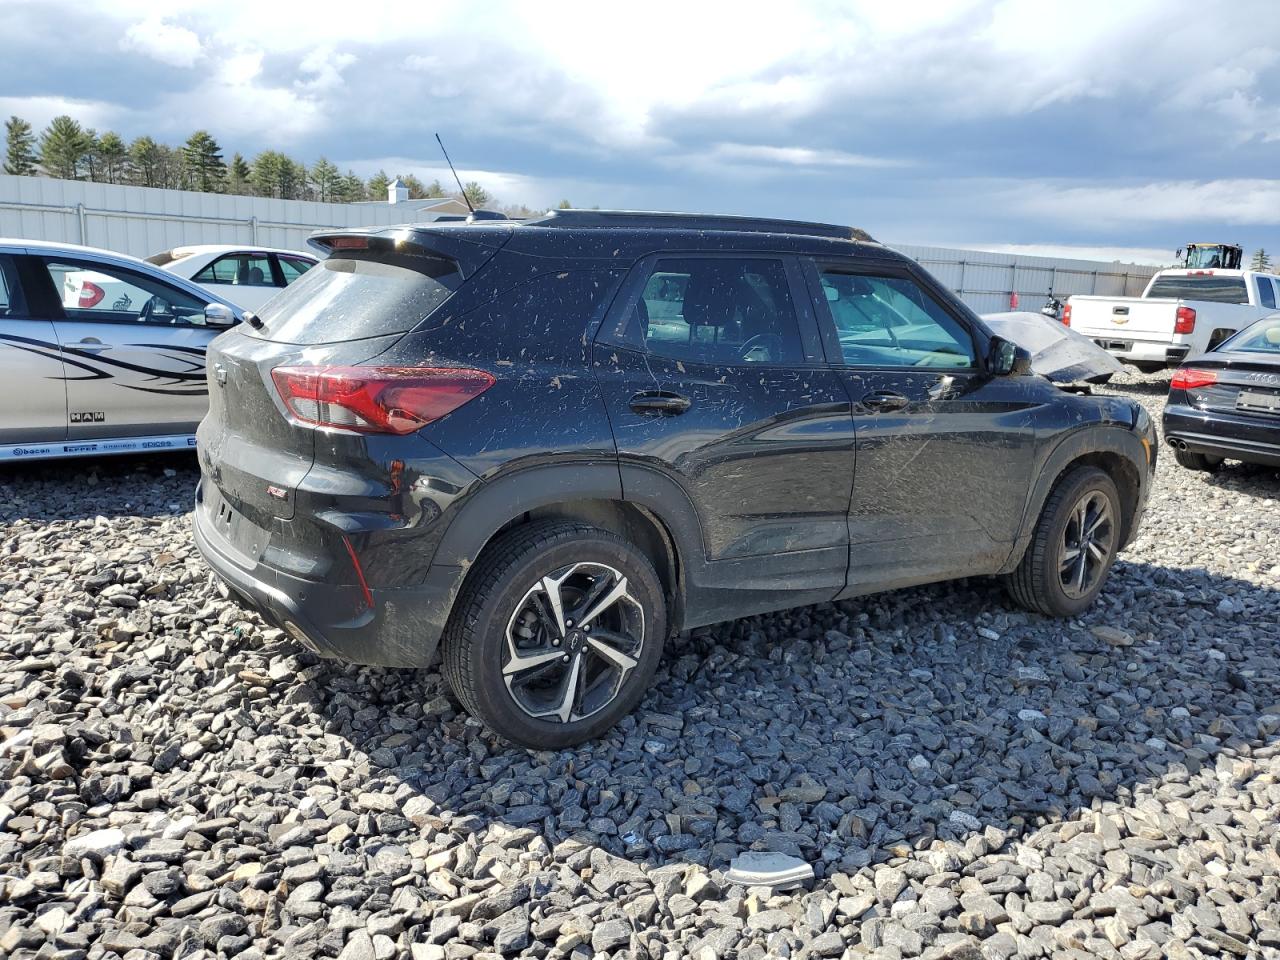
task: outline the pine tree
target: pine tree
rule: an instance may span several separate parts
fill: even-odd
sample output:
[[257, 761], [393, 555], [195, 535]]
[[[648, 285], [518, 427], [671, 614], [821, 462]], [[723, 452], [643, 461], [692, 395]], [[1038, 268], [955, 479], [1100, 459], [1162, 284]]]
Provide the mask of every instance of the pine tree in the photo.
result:
[[388, 195], [387, 191], [391, 180], [383, 170], [379, 170], [377, 174], [370, 178], [367, 183], [367, 191], [371, 199], [376, 200], [385, 200]]
[[559, 210], [560, 209], [572, 209], [569, 199], [562, 199], [557, 206]]
[[129, 149], [129, 158], [132, 181], [142, 186], [153, 187], [160, 186], [160, 147], [150, 136], [140, 136], [131, 143]]
[[439, 180], [435, 179], [432, 183], [426, 186], [423, 195], [424, 198], [445, 198], [447, 194]]
[[128, 151], [121, 137], [113, 131], [107, 131], [97, 141], [97, 157], [101, 170], [102, 179], [108, 183], [118, 183], [122, 181], [125, 170], [125, 163]]
[[101, 164], [99, 160], [99, 152], [100, 142], [95, 129], [87, 127], [84, 131], [85, 149], [84, 160], [87, 176], [91, 182], [98, 182], [101, 178]]
[[476, 209], [481, 209], [492, 200], [491, 196], [477, 181], [470, 181], [464, 186], [462, 197], [469, 201], [471, 206]]
[[1250, 265], [1251, 269], [1260, 272], [1268, 272], [1271, 268], [1271, 260], [1270, 256], [1262, 247], [1254, 252]]
[[316, 198], [322, 202], [333, 202], [337, 196], [341, 176], [337, 167], [325, 158], [321, 156], [310, 169], [310, 180], [314, 185], [316, 193]]
[[289, 199], [296, 198], [302, 182], [305, 178], [305, 168], [278, 151], [263, 151], [252, 160], [250, 179], [256, 193], [262, 196]]
[[203, 192], [219, 192], [223, 191], [226, 172], [226, 165], [223, 160], [220, 146], [207, 131], [198, 130], [189, 137], [182, 149], [182, 157], [188, 183], [191, 188]]
[[365, 182], [353, 171], [349, 170], [341, 178], [338, 186], [337, 199], [341, 202], [351, 203], [363, 201], [367, 199]]
[[186, 185], [186, 168], [181, 151], [164, 144], [157, 144], [156, 149], [156, 186], [169, 189], [184, 189]]
[[251, 180], [251, 170], [248, 164], [240, 153], [236, 152], [228, 165], [227, 174], [227, 192], [236, 195], [248, 195], [252, 193]]
[[35, 138], [30, 123], [16, 116], [10, 117], [5, 126], [7, 147], [4, 172], [11, 175], [32, 176], [37, 174], [37, 156], [35, 148]]
[[40, 137], [40, 164], [50, 175], [64, 179], [78, 179], [81, 166], [89, 147], [85, 132], [77, 121], [65, 114], [54, 118]]

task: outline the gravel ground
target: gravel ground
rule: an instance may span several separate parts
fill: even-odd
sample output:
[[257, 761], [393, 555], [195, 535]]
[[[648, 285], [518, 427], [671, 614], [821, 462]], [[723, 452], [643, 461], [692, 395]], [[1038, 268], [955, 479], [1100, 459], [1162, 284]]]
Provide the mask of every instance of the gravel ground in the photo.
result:
[[[644, 705], [604, 741], [556, 754], [506, 748], [452, 706], [438, 673], [355, 668], [318, 660], [221, 597], [191, 546], [186, 513], [196, 472], [191, 460], [127, 460], [5, 470], [0, 483], [0, 957], [413, 957], [899, 957], [1280, 957], [1280, 510], [1277, 472], [1232, 465], [1213, 477], [1182, 471], [1165, 452], [1143, 533], [1114, 572], [1102, 602], [1081, 620], [1058, 623], [1015, 611], [995, 585], [978, 580], [819, 606], [702, 629], [672, 645]], [[782, 893], [728, 883], [723, 869], [745, 849], [800, 856], [817, 874], [809, 887]], [[1158, 412], [1168, 381], [1134, 376], [1120, 387]]]

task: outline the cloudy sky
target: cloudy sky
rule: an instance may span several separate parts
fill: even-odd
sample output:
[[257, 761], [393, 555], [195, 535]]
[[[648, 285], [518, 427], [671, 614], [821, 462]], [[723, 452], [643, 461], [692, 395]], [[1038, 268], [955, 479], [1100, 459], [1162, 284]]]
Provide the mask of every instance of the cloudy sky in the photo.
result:
[[366, 175], [382, 168], [444, 179], [432, 133], [440, 130], [466, 179], [480, 179], [502, 202], [709, 211], [851, 222], [897, 242], [1082, 249], [1110, 257], [1163, 260], [1185, 240], [1235, 241], [1280, 251], [1280, 9], [1274, 0], [1242, 0], [1226, 6], [1170, 0], [800, 2], [485, 3], [373, 0], [358, 3], [0, 0], [0, 109], [41, 125], [63, 111], [98, 129], [181, 141], [197, 126], [209, 129], [229, 154], [277, 147], [307, 162], [322, 155]]

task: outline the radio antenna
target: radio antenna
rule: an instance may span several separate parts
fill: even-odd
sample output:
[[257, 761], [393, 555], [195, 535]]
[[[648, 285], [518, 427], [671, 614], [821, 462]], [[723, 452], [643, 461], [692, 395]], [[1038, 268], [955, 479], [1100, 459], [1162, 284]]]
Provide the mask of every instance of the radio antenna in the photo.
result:
[[450, 169], [459, 188], [460, 194], [463, 201], [469, 209], [471, 215], [474, 217], [476, 211], [468, 197], [462, 183], [442, 141], [440, 136], [437, 132], [435, 136]]

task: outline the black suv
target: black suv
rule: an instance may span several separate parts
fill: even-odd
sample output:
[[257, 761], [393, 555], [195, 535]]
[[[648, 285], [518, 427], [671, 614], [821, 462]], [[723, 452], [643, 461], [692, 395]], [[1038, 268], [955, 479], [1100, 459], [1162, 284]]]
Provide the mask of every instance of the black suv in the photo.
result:
[[248, 321], [216, 338], [209, 350], [211, 410], [197, 433], [202, 476], [194, 529], [200, 551], [236, 594], [320, 654], [371, 664], [424, 666], [442, 645], [445, 676], [462, 704], [505, 738], [534, 748], [559, 748], [601, 734], [640, 700], [671, 632], [753, 614], [963, 576], [1002, 575], [1019, 604], [1050, 615], [1073, 616], [1091, 603], [1143, 513], [1156, 453], [1154, 428], [1140, 406], [1123, 398], [1067, 394], [1029, 371], [1029, 356], [998, 336], [915, 263], [848, 227], [743, 218], [579, 211], [526, 222], [484, 221], [317, 235], [327, 258]]

